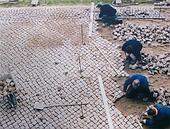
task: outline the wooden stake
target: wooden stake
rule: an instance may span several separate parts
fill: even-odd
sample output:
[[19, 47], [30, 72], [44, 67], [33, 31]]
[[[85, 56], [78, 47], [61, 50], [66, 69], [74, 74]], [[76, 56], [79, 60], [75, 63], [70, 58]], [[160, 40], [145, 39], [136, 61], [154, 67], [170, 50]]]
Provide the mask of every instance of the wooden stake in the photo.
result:
[[84, 38], [83, 29], [83, 23], [81, 26], [81, 34], [82, 40], [82, 44], [85, 45], [83, 38]]
[[82, 38], [82, 42], [79, 43], [79, 53], [78, 51], [79, 58], [78, 56], [79, 64], [79, 68], [81, 77], [82, 77], [82, 73], [81, 75], [82, 72], [81, 63], [81, 56], [80, 58], [81, 54], [81, 45], [83, 42], [83, 29], [82, 31], [83, 25], [81, 23], [81, 32]]

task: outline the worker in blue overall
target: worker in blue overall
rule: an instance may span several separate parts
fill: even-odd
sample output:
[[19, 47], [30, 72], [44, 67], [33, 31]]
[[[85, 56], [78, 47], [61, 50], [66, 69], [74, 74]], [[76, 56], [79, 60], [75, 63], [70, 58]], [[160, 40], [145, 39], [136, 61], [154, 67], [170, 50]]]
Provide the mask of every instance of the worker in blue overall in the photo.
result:
[[101, 18], [103, 23], [108, 26], [109, 26], [113, 24], [119, 24], [120, 23], [121, 25], [122, 21], [123, 20], [118, 20], [117, 17], [116, 12], [117, 14], [117, 10], [114, 8], [109, 4], [99, 4], [98, 3], [97, 8], [101, 9], [100, 10], [99, 18]]
[[146, 125], [152, 127], [158, 128], [160, 129], [164, 129], [162, 128], [170, 125], [170, 107], [160, 104], [156, 104], [154, 105], [149, 106], [149, 107], [143, 115], [143, 120], [141, 122]]
[[147, 100], [152, 101], [153, 101], [157, 98], [159, 94], [155, 93], [150, 91], [149, 87], [149, 83], [147, 78], [145, 76], [138, 74], [136, 74], [131, 76], [125, 81], [124, 85], [123, 90], [126, 94], [126, 97], [131, 98], [139, 99], [147, 101]]
[[132, 39], [127, 41], [123, 44], [122, 48], [122, 52], [123, 50], [126, 56], [126, 61], [124, 61], [128, 64], [134, 64], [141, 61], [141, 53], [142, 47], [143, 47], [141, 43], [135, 39]]

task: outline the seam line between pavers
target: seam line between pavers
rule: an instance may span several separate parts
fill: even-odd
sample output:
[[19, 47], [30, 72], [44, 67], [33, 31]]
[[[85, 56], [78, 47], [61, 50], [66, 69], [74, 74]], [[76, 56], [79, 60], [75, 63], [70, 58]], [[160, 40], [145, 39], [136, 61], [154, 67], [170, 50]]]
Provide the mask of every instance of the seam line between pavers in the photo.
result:
[[107, 102], [107, 100], [108, 100], [105, 92], [103, 83], [101, 75], [98, 75], [99, 84], [102, 96], [102, 98], [103, 100], [106, 113], [107, 121], [108, 119], [109, 129], [114, 129], [112, 120], [110, 112], [109, 106]]

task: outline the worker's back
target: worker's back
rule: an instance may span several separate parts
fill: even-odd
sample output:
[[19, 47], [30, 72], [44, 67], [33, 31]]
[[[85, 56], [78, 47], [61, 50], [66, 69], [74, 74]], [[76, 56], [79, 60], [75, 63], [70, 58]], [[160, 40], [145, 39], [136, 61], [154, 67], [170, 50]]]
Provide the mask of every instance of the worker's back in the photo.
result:
[[100, 9], [100, 13], [99, 16], [100, 18], [104, 16], [102, 15], [111, 16], [115, 16], [117, 11], [116, 12], [116, 8], [115, 10], [110, 4], [103, 4]]
[[156, 104], [155, 107], [156, 107], [158, 111], [158, 115], [157, 115], [153, 117], [154, 123], [154, 125], [152, 126], [154, 126], [161, 129], [162, 128], [167, 128], [167, 125], [169, 128], [170, 124], [170, 107], [162, 105], [163, 104]]
[[132, 82], [136, 79], [138, 79], [140, 82], [140, 84], [142, 88], [146, 88], [146, 90], [149, 86], [149, 83], [146, 77], [142, 75], [138, 74], [136, 74], [131, 76], [125, 81], [124, 86], [124, 91], [125, 91], [128, 85], [132, 84]]
[[165, 106], [161, 104], [156, 104], [155, 106], [158, 110], [158, 116], [161, 118], [166, 118], [164, 119], [169, 118], [170, 120], [170, 107]]
[[123, 51], [127, 52], [126, 49], [128, 46], [132, 46], [132, 50], [129, 52], [127, 53], [132, 53], [139, 52], [142, 48], [142, 44], [138, 41], [134, 39], [130, 40], [123, 44], [122, 49]]

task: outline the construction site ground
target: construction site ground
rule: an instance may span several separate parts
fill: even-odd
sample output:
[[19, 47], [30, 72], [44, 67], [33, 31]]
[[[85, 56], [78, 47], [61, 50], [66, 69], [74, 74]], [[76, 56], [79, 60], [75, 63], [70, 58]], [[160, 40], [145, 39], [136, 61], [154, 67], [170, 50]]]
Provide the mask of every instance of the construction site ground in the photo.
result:
[[[112, 40], [112, 28], [107, 27], [103, 28], [94, 21], [93, 23], [92, 34], [89, 38], [90, 10], [91, 10], [90, 6], [71, 6], [63, 7], [58, 6], [56, 7], [39, 7], [33, 8], [29, 7], [15, 8], [0, 8], [0, 76], [7, 74], [11, 74], [16, 84], [17, 92], [17, 100], [18, 104], [16, 109], [11, 109], [1, 94], [0, 99], [0, 129], [66, 129], [109, 129], [111, 125], [115, 129], [142, 129], [137, 116], [145, 109], [148, 104], [144, 104], [140, 102], [135, 102], [121, 97], [125, 94], [122, 91], [122, 85], [127, 73], [136, 73], [136, 71], [123, 71], [123, 60], [121, 57], [120, 42]], [[162, 86], [167, 86], [164, 84], [169, 84], [169, 78], [165, 78], [163, 83], [163, 76], [156, 75], [158, 76], [153, 76], [153, 86], [157, 87]], [[38, 111], [34, 109], [35, 102], [48, 106], [41, 111]], [[103, 82], [104, 92], [103, 92], [101, 83], [98, 82]], [[59, 106], [48, 107], [50, 105], [57, 105]], [[164, 46], [160, 48], [168, 49]], [[106, 93], [107, 99], [104, 98]]]
[[[140, 115], [146, 108], [149, 105], [154, 103], [148, 102], [135, 101], [124, 97], [122, 98], [115, 103], [116, 107], [125, 115], [136, 114]], [[139, 69], [134, 70], [126, 69], [126, 72], [131, 75], [132, 74], [137, 74], [137, 73], [145, 75], [149, 78], [151, 86], [152, 87], [155, 89], [162, 87], [170, 91], [170, 78], [169, 76], [160, 74], [152, 75], [149, 74], [148, 71]], [[98, 31], [104, 39], [106, 39], [116, 45], [118, 45], [118, 48], [121, 52], [121, 47], [124, 42], [123, 41], [115, 40], [113, 38], [113, 34], [112, 34], [115, 27], [102, 27], [102, 25], [100, 22], [99, 25]], [[170, 52], [170, 45], [168, 44], [159, 44], [156, 46], [147, 46], [146, 44], [142, 50], [142, 52], [152, 55], [159, 55], [163, 54], [168, 53]], [[129, 24], [135, 24], [143, 26], [157, 25], [161, 27], [165, 26], [170, 25], [169, 20], [165, 21], [159, 20], [144, 20], [135, 19], [131, 20], [125, 20], [122, 22]], [[116, 80], [121, 87], [121, 91], [122, 90], [124, 82], [126, 78], [127, 77], [117, 77]], [[169, 17], [169, 14], [167, 13], [163, 13], [164, 16]], [[121, 53], [123, 58], [124, 53]], [[145, 127], [143, 127], [147, 129], [149, 128]], [[167, 12], [169, 11], [164, 11]]]

